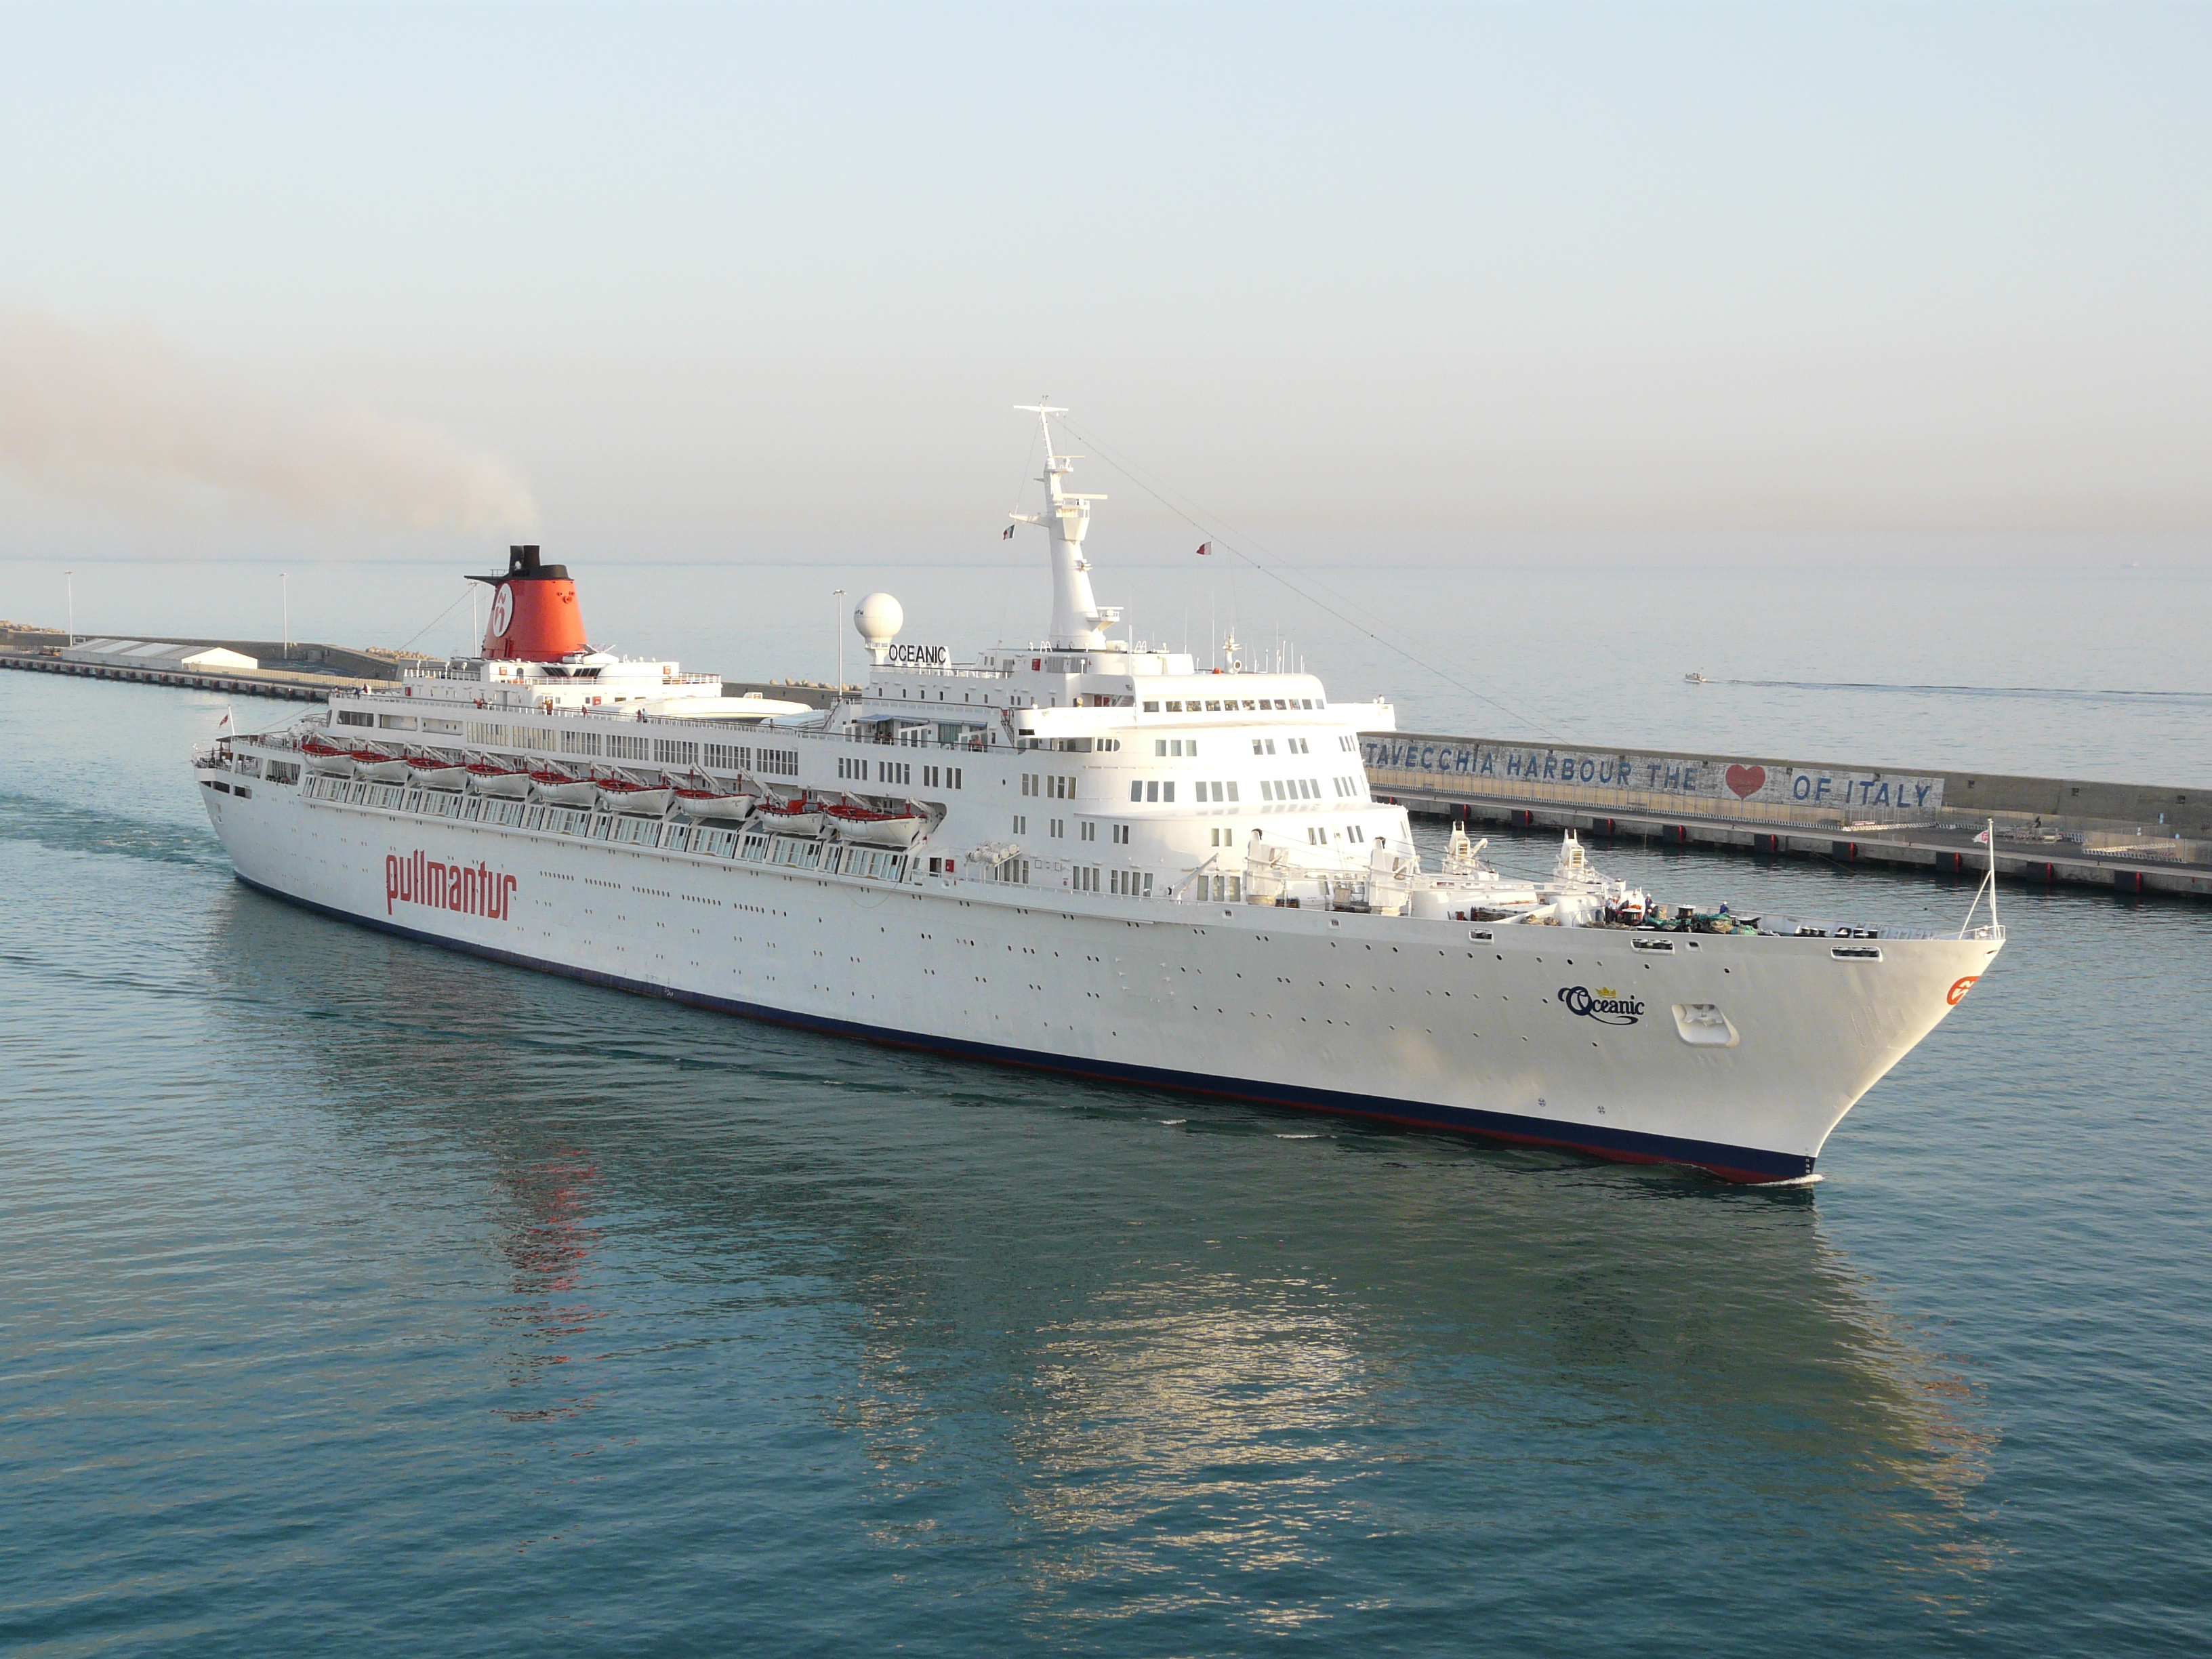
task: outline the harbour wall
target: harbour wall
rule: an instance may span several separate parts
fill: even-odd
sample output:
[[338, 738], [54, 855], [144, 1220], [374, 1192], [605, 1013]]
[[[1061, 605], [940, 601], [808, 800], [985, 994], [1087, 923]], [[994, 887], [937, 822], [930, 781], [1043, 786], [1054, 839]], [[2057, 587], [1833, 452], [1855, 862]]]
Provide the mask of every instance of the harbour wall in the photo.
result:
[[1884, 768], [1758, 756], [1632, 748], [1550, 747], [1482, 738], [1395, 732], [1363, 734], [1363, 752], [1372, 787], [1527, 803], [1534, 799], [1635, 811], [1680, 811], [1759, 823], [1923, 824], [2042, 818], [2046, 826], [2069, 830], [2126, 829], [2199, 840], [2212, 836], [2212, 787], [2171, 787], [1929, 769]]
[[299, 701], [327, 701], [332, 691], [358, 687], [366, 677], [310, 675], [265, 671], [180, 669], [112, 665], [65, 661], [48, 654], [0, 650], [0, 669], [61, 675], [69, 677], [152, 684]]
[[[2001, 876], [2039, 884], [2077, 884], [2133, 893], [2165, 892], [2212, 899], [2212, 790], [1936, 770], [1916, 771], [1702, 752], [1533, 746], [1477, 738], [1397, 732], [1362, 735], [1370, 792], [1413, 812], [1528, 829], [1553, 828], [1750, 852], [1761, 856], [1804, 855], [1845, 865], [1885, 864], [1971, 878], [1994, 866]], [[1994, 845], [1976, 836], [1994, 820]]]

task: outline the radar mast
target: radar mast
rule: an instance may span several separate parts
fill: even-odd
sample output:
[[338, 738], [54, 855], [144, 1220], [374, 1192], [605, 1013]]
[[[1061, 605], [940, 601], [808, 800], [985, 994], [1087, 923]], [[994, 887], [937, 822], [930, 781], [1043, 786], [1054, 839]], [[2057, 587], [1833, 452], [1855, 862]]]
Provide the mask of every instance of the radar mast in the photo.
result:
[[1089, 578], [1090, 564], [1083, 554], [1082, 543], [1089, 526], [1091, 501], [1108, 499], [1103, 495], [1064, 491], [1060, 484], [1081, 455], [1054, 453], [1049, 415], [1067, 411], [1041, 400], [1040, 404], [1016, 406], [1020, 411], [1038, 413], [1045, 440], [1045, 469], [1039, 480], [1047, 486], [1048, 503], [1043, 514], [1011, 514], [1015, 523], [1044, 525], [1049, 534], [1054, 587], [1054, 609], [1048, 645], [1050, 649], [1093, 649], [1109, 645], [1104, 627], [1121, 619], [1121, 608], [1097, 605]]

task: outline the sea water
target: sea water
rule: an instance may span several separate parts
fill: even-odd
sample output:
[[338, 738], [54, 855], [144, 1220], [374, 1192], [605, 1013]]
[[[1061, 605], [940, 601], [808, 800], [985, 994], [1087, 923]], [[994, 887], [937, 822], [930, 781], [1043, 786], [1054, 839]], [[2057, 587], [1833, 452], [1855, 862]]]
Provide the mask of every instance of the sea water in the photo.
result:
[[[1, 1061], [0, 1643], [21, 1655], [1340, 1654], [2193, 1653], [2212, 1644], [2212, 1300], [2205, 1010], [2212, 1005], [2212, 912], [2179, 900], [2006, 888], [2011, 945], [1962, 1007], [1843, 1121], [1813, 1187], [1777, 1190], [919, 1056], [760, 1025], [453, 956], [306, 915], [234, 883], [185, 769], [226, 701], [196, 692], [0, 674]], [[1972, 883], [1599, 843], [1598, 864], [1678, 896], [1924, 927], [1964, 914]], [[1549, 837], [1494, 845], [1509, 866], [1548, 866]], [[238, 698], [241, 723], [300, 711]]]

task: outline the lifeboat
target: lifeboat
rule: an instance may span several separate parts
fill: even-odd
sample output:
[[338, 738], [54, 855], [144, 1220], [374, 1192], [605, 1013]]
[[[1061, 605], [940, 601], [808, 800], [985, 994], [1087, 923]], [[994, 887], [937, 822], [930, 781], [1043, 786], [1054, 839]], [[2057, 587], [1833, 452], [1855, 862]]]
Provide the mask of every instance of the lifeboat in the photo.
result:
[[927, 820], [918, 814], [884, 812], [854, 805], [826, 805], [823, 812], [836, 827], [840, 838], [848, 842], [903, 850], [909, 848], [927, 828]]
[[529, 793], [533, 781], [532, 775], [525, 770], [509, 769], [487, 762], [479, 761], [469, 764], [465, 769], [471, 788], [483, 795], [514, 799], [526, 798]]
[[302, 741], [301, 747], [309, 769], [316, 773], [343, 777], [350, 777], [356, 767], [351, 752], [327, 743], [317, 737], [310, 736]]
[[459, 763], [430, 755], [408, 756], [404, 763], [417, 786], [456, 792], [464, 789], [469, 779], [469, 767]]
[[588, 807], [596, 804], [599, 786], [590, 778], [578, 778], [564, 771], [549, 768], [532, 771], [526, 775], [542, 800], [552, 805], [570, 807]]
[[714, 790], [678, 786], [672, 792], [678, 809], [695, 817], [734, 822], [742, 821], [752, 814], [756, 803], [754, 797], [744, 794], [725, 794]]
[[382, 783], [396, 783], [406, 781], [410, 773], [408, 763], [404, 759], [370, 747], [365, 746], [350, 751], [350, 757], [356, 764], [358, 775], [368, 781]]
[[657, 817], [665, 812], [675, 794], [673, 787], [648, 786], [628, 778], [600, 778], [596, 781], [599, 805], [606, 810], [623, 813]]
[[822, 834], [829, 816], [819, 803], [810, 803], [803, 795], [787, 802], [764, 800], [758, 807], [759, 828], [772, 835], [817, 836]]

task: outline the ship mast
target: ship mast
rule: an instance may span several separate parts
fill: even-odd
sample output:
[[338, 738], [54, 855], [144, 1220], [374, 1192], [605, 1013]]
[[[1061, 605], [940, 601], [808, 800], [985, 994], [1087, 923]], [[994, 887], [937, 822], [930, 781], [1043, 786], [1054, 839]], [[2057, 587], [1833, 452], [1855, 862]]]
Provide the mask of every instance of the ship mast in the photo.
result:
[[1103, 627], [1121, 619], [1121, 608], [1097, 605], [1088, 575], [1091, 567], [1081, 549], [1089, 524], [1091, 501], [1107, 499], [1103, 495], [1063, 491], [1061, 482], [1081, 456], [1054, 453], [1048, 416], [1066, 410], [1042, 404], [1015, 407], [1022, 411], [1038, 413], [1045, 440], [1045, 469], [1040, 479], [1048, 492], [1046, 512], [1038, 514], [1011, 514], [1017, 523], [1042, 524], [1048, 530], [1054, 583], [1054, 607], [1048, 649], [1095, 649], [1109, 644]]

